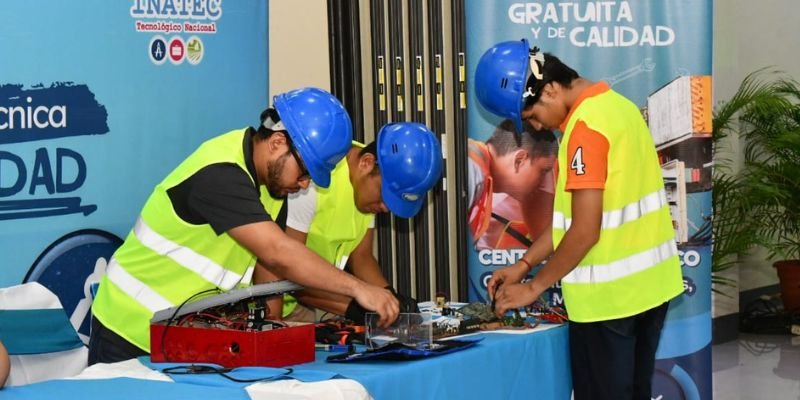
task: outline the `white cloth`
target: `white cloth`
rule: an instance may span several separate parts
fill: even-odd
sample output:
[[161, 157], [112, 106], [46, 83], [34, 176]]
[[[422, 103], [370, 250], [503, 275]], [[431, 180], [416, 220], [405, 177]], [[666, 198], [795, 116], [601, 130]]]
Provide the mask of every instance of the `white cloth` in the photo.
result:
[[[6, 385], [15, 386], [38, 382], [45, 380], [69, 377], [77, 374], [86, 368], [88, 359], [88, 350], [85, 346], [62, 351], [39, 354], [10, 355], [11, 369]], [[63, 309], [58, 297], [49, 290], [37, 282], [31, 282], [24, 284], [0, 289], [0, 309], [13, 310]], [[38, 335], [47, 334], [46, 332], [31, 332], [31, 335]], [[69, 322], [65, 315], [65, 322]]]
[[340, 400], [368, 400], [372, 398], [364, 387], [355, 380], [347, 379], [337, 379], [314, 382], [303, 382], [292, 379], [270, 382], [258, 383], [250, 385], [246, 388], [248, 395], [255, 400], [265, 399], [263, 400], [275, 399], [277, 395], [285, 395], [290, 394], [300, 399], [304, 399], [313, 400], [317, 399]]
[[[364, 387], [356, 381], [348, 379], [335, 379], [316, 382], [303, 382], [291, 379], [250, 384], [245, 389], [252, 400], [314, 400], [318, 399], [327, 400], [368, 400], [372, 398]], [[125, 377], [139, 379], [145, 379], [171, 382], [172, 380], [168, 375], [155, 371], [134, 359], [125, 361], [107, 364], [99, 363], [87, 368], [72, 379], [107, 379]]]

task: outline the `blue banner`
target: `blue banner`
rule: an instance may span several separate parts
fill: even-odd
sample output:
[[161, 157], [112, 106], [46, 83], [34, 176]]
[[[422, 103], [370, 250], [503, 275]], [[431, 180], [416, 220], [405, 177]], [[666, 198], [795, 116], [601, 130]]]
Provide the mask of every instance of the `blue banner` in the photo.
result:
[[[638, 105], [646, 118], [659, 153], [681, 257], [685, 292], [671, 303], [659, 350], [653, 397], [681, 392], [684, 398], [711, 399], [710, 245], [711, 73], [713, 10], [711, 0], [567, 1], [547, 0], [526, 2], [466, 0], [467, 70], [472, 72], [482, 54], [496, 42], [526, 38], [531, 45], [553, 54], [591, 81], [604, 81]], [[542, 205], [553, 195], [548, 182], [535, 181], [528, 192], [498, 190], [495, 179], [494, 192], [471, 202], [469, 211], [469, 301], [486, 301], [486, 285], [493, 271], [516, 261], [541, 230], [541, 223], [551, 218], [552, 209]], [[468, 124], [471, 170], [480, 170], [479, 148], [503, 128], [501, 120], [478, 105], [472, 82], [468, 81]], [[488, 184], [471, 178], [468, 187], [471, 198], [479, 196], [475, 187]], [[560, 290], [555, 286], [551, 291], [551, 303], [561, 305]]]
[[0, 24], [3, 30], [0, 52], [0, 152], [0, 253], [4, 262], [0, 270], [0, 288], [36, 279], [58, 294], [74, 325], [86, 328], [91, 279], [100, 278], [108, 258], [128, 233], [152, 187], [204, 140], [233, 129], [255, 124], [268, 102], [267, 1], [196, 0], [192, 1], [146, 0], [110, 1], [98, 0], [4, 0], [0, 6]]

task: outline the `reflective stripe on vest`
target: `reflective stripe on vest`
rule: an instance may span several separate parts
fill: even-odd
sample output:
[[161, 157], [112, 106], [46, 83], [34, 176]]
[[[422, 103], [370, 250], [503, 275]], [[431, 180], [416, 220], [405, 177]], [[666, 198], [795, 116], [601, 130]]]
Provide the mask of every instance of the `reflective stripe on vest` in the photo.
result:
[[677, 255], [677, 250], [675, 240], [669, 240], [656, 247], [613, 262], [608, 264], [584, 265], [574, 269], [562, 279], [562, 283], [599, 283], [613, 281], [633, 274], [654, 266], [668, 259]]
[[[226, 233], [217, 235], [208, 224], [191, 224], [182, 220], [175, 212], [167, 192], [206, 166], [219, 163], [231, 163], [245, 171], [253, 184], [254, 193], [258, 196], [261, 192], [254, 179], [247, 170], [243, 148], [244, 140], [249, 139], [246, 128], [224, 134], [206, 141], [156, 186], [142, 210], [139, 219], [123, 244], [115, 253], [107, 275], [103, 277], [92, 308], [94, 314], [106, 327], [144, 350], [149, 352], [149, 325], [153, 312], [179, 304], [201, 292], [214, 289], [229, 290], [239, 285], [250, 284], [256, 260], [254, 255]], [[280, 209], [281, 200], [267, 199], [262, 195], [261, 199], [266, 211]]]
[[[634, 221], [640, 218], [647, 213], [658, 211], [660, 208], [668, 206], [665, 189], [662, 189], [657, 192], [650, 193], [638, 201], [629, 204], [619, 209], [603, 212], [602, 219], [601, 229], [607, 229], [616, 228], [628, 222]], [[572, 218], [565, 218], [564, 213], [560, 212], [554, 212], [553, 217], [553, 227], [556, 228], [566, 230], [571, 226]]]
[[[161, 255], [166, 256], [174, 260], [182, 266], [194, 272], [202, 277], [209, 283], [224, 290], [230, 290], [243, 281], [243, 275], [234, 272], [226, 269], [205, 256], [196, 252], [191, 249], [180, 245], [165, 238], [152, 229], [140, 218], [137, 221], [134, 227], [134, 234], [141, 243], [155, 252]], [[251, 276], [253, 267], [248, 268]]]
[[[106, 271], [109, 280], [114, 283], [117, 287], [153, 313], [157, 311], [172, 307], [176, 305], [172, 303], [143, 283], [128, 273], [117, 263], [116, 259], [112, 257], [108, 264]], [[249, 275], [252, 276], [253, 268], [249, 268]]]
[[153, 313], [165, 309], [172, 307], [176, 305], [171, 302], [131, 275], [117, 263], [116, 259], [112, 257], [107, 266], [106, 274], [109, 281], [112, 282], [121, 290]]
[[566, 190], [566, 176], [570, 167], [569, 141], [574, 127], [579, 120], [606, 138], [609, 144], [607, 180], [603, 192], [603, 213], [599, 240], [571, 272], [562, 279], [562, 289], [565, 303], [571, 319], [577, 322], [591, 322], [626, 317], [640, 313], [663, 303], [682, 292], [683, 286], [676, 244], [660, 166], [653, 141], [637, 107], [618, 93], [609, 90], [585, 99], [574, 109], [566, 126], [558, 156], [559, 172], [556, 187], [553, 221], [553, 242], [556, 249], [572, 224], [572, 194]]

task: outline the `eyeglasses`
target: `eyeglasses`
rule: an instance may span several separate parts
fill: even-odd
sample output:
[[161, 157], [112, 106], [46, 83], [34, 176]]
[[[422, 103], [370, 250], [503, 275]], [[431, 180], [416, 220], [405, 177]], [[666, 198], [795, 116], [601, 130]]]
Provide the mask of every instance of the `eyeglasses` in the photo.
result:
[[310, 174], [308, 170], [302, 160], [296, 148], [288, 135], [286, 137], [290, 152], [294, 158], [301, 172], [301, 174], [298, 179], [299, 181], [304, 180], [310, 179]]

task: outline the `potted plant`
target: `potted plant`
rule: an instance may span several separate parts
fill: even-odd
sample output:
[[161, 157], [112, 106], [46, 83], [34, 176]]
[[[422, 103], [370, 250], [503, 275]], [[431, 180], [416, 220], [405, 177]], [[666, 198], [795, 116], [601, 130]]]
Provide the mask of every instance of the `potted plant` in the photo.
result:
[[757, 226], [748, 219], [751, 203], [744, 195], [743, 178], [739, 176], [736, 164], [737, 146], [739, 139], [739, 123], [738, 116], [752, 107], [762, 107], [774, 100], [775, 94], [770, 85], [761, 79], [762, 71], [756, 71], [745, 78], [736, 92], [729, 100], [722, 102], [714, 109], [712, 125], [713, 155], [714, 161], [712, 195], [713, 213], [712, 280], [714, 292], [725, 295], [719, 286], [734, 286], [736, 281], [722, 277], [720, 273], [736, 265], [740, 256], [746, 255], [756, 245], [755, 236]]
[[714, 266], [718, 272], [735, 264], [737, 256], [744, 254], [757, 245], [767, 249], [769, 259], [776, 261], [785, 310], [789, 312], [800, 311], [800, 83], [780, 75], [769, 74], [769, 79], [762, 79], [770, 72], [762, 69], [747, 76], [733, 98], [714, 111], [715, 144], [725, 137], [741, 142], [743, 150], [743, 162], [739, 170], [733, 171], [731, 158], [716, 153], [713, 201], [715, 209], [714, 222]]

